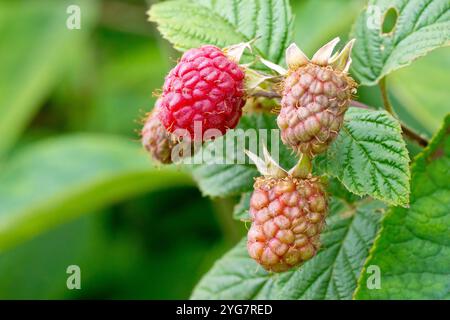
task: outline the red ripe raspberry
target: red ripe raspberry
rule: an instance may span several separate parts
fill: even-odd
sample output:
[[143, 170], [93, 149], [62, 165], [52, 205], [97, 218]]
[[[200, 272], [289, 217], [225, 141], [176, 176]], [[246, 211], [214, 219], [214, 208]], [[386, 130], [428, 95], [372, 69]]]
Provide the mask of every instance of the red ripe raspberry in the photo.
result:
[[[162, 123], [168, 131], [172, 132], [178, 129], [186, 129], [190, 134], [192, 139], [203, 140], [203, 135], [207, 129], [218, 129], [222, 135], [229, 129], [236, 126], [241, 116], [244, 103], [244, 72], [240, 69], [239, 65], [226, 56], [223, 51], [214, 46], [207, 45], [196, 49], [192, 49], [185, 52], [177, 66], [171, 70], [166, 78], [161, 99], [161, 110], [159, 117]], [[196, 134], [202, 137], [194, 136], [194, 122], [201, 124], [201, 130]]]
[[247, 246], [249, 255], [267, 270], [274, 272], [283, 272], [312, 258], [318, 250], [320, 245], [320, 234], [324, 226], [327, 209], [327, 200], [323, 185], [317, 177], [302, 179], [289, 176], [284, 178], [259, 177], [256, 181], [250, 203], [250, 213], [252, 221], [252, 225], [248, 233], [248, 241]]

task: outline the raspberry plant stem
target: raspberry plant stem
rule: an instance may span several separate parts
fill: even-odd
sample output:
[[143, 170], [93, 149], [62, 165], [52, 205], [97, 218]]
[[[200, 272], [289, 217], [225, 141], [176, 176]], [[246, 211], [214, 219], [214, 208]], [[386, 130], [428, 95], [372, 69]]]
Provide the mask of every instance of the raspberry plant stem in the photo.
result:
[[251, 94], [252, 97], [262, 97], [272, 99], [277, 98], [281, 98], [281, 95], [275, 92], [267, 91], [257, 91]]
[[401, 123], [402, 129], [403, 134], [407, 137], [419, 144], [420, 146], [425, 147], [428, 145], [428, 141], [419, 134], [415, 132], [410, 128], [403, 123], [395, 112], [389, 99], [387, 87], [386, 82], [386, 77], [384, 77], [380, 80], [379, 85], [383, 101], [384, 107], [387, 111]]
[[386, 78], [384, 77], [380, 80], [379, 85], [379, 86], [381, 93], [385, 110], [387, 111], [393, 116], [398, 119], [398, 116], [396, 115], [388, 96], [387, 88], [386, 87]]

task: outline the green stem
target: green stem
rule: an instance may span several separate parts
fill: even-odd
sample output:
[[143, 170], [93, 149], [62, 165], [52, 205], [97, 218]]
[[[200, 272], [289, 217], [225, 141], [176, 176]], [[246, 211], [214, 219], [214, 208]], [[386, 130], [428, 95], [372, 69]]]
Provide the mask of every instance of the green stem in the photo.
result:
[[386, 78], [384, 77], [380, 80], [379, 85], [383, 101], [384, 108], [393, 116], [396, 118], [398, 118], [391, 104], [389, 99], [388, 94], [386, 83]]
[[262, 97], [270, 99], [279, 98], [282, 96], [277, 93], [272, 91], [256, 91], [251, 94], [252, 97]]

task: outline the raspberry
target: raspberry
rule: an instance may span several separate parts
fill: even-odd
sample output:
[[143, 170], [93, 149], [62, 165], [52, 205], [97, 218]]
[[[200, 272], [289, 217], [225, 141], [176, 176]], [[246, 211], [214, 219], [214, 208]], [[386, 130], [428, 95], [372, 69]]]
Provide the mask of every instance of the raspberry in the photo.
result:
[[157, 117], [157, 110], [153, 110], [149, 115], [146, 121], [141, 133], [142, 137], [142, 144], [145, 148], [152, 156], [153, 159], [163, 164], [168, 164], [172, 163], [171, 155], [172, 149], [176, 142], [171, 137], [170, 133], [168, 133]]
[[[183, 158], [183, 153], [188, 153], [187, 150], [193, 155], [193, 143], [187, 139], [182, 142], [180, 141], [183, 140], [168, 132], [161, 123], [158, 117], [158, 112], [160, 112], [160, 99], [158, 99], [154, 109], [148, 116], [141, 133], [142, 139], [142, 144], [146, 150], [150, 153], [153, 159], [162, 164], [170, 164], [179, 159]], [[177, 159], [171, 158], [175, 155]], [[174, 150], [177, 146], [177, 150]]]
[[340, 53], [330, 58], [333, 48], [339, 40], [335, 39], [318, 51], [310, 62], [295, 45], [288, 48], [287, 60], [290, 68], [283, 84], [281, 109], [276, 122], [281, 130], [281, 140], [296, 152], [307, 154], [312, 157], [325, 151], [338, 134], [343, 124], [344, 115], [355, 92], [356, 84], [347, 73], [351, 61], [350, 56], [353, 40]]
[[275, 272], [283, 272], [313, 257], [319, 248], [320, 244], [320, 234], [324, 226], [327, 207], [327, 202], [323, 186], [317, 177], [305, 179], [299, 179], [292, 177], [280, 178], [260, 177], [255, 181], [254, 190], [250, 202], [250, 213], [252, 220], [252, 225], [248, 233], [248, 254], [267, 270]]
[[[236, 126], [241, 116], [244, 103], [244, 73], [238, 65], [221, 50], [215, 46], [208, 45], [189, 50], [185, 52], [177, 66], [170, 71], [165, 81], [161, 98], [161, 110], [159, 117], [162, 123], [169, 132], [173, 132], [178, 129], [184, 129], [188, 131], [192, 139], [203, 140], [205, 131], [209, 129], [218, 129], [220, 134], [224, 134], [227, 130]], [[201, 124], [201, 129], [194, 135], [196, 122]]]
[[312, 176], [310, 172], [310, 163], [308, 158], [302, 158], [297, 165], [288, 173], [277, 166], [267, 153], [265, 162], [252, 154], [248, 153], [259, 169], [264, 175], [256, 179], [253, 193], [250, 200], [250, 215], [252, 223], [248, 233], [247, 247], [249, 255], [268, 271], [275, 272], [281, 272], [286, 271], [312, 258], [320, 248], [320, 235], [325, 223], [327, 211], [327, 198], [325, 189], [319, 177]]

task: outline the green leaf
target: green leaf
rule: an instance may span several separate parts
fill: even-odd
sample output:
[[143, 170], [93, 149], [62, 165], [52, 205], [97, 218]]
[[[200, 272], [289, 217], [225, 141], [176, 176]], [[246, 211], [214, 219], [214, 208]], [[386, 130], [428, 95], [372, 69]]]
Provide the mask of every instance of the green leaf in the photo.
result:
[[205, 44], [212, 44], [221, 47], [249, 41], [258, 37], [255, 46], [263, 57], [277, 63], [283, 60], [284, 50], [290, 42], [292, 18], [289, 0], [271, 0], [267, 1], [255, 0], [240, 1], [236, 0], [195, 0], [191, 1], [175, 0], [153, 5], [149, 11], [150, 21], [157, 22], [159, 30], [166, 39], [173, 43], [174, 47], [182, 51]]
[[409, 200], [409, 181], [410, 177], [409, 168], [409, 158], [405, 143], [402, 138], [400, 124], [385, 111], [373, 111], [354, 108], [350, 108], [346, 113], [344, 125], [338, 137], [330, 147], [326, 155], [327, 171], [330, 175], [337, 177], [346, 187], [350, 191], [358, 195], [368, 195], [394, 205], [408, 206]]
[[73, 135], [44, 141], [21, 152], [2, 168], [0, 175], [0, 251], [20, 241], [31, 237], [81, 214], [150, 190], [178, 185], [192, 184], [190, 176], [179, 169], [172, 167], [157, 168], [149, 161], [143, 149], [128, 140], [116, 137], [97, 135]]
[[[353, 51], [353, 65], [352, 70], [363, 85], [374, 85], [383, 77], [395, 70], [408, 65], [413, 61], [434, 49], [450, 45], [450, 2], [446, 0], [370, 0], [367, 7], [358, 18], [353, 31], [353, 36], [357, 38]], [[383, 22], [385, 14], [392, 8], [397, 11], [398, 17], [393, 30], [388, 33], [383, 33]]]
[[256, 264], [256, 262], [249, 257], [246, 248], [246, 239], [242, 239], [237, 246], [230, 251], [217, 261], [212, 268], [202, 279], [195, 288], [190, 299], [246, 299], [269, 299], [273, 297], [273, 293], [270, 292], [273, 290], [275, 276], [268, 273]]
[[[69, 64], [73, 55], [78, 53], [77, 48], [85, 38], [91, 26], [95, 15], [96, 7], [92, 1], [78, 1], [46, 1], [42, 2], [4, 1], [0, 2], [0, 46], [4, 49], [0, 50], [0, 114], [0, 157], [4, 155], [20, 135], [56, 82], [61, 75], [61, 71]], [[66, 8], [72, 4], [79, 4], [82, 8], [82, 30], [69, 30], [66, 26]]]
[[371, 274], [362, 273], [355, 296], [358, 299], [450, 299], [450, 185], [450, 116], [447, 116], [444, 126], [430, 144], [416, 159], [412, 167], [411, 191], [411, 204], [409, 209], [401, 208], [392, 208], [386, 215], [382, 223], [382, 228], [364, 268], [374, 265], [380, 267], [381, 279], [381, 288], [370, 290], [367, 285]]
[[350, 208], [337, 201], [333, 201], [330, 210], [333, 214], [327, 219], [327, 227], [321, 237], [323, 245], [317, 256], [294, 270], [280, 274], [267, 273], [248, 256], [245, 240], [241, 241], [238, 245], [215, 264], [199, 283], [192, 294], [192, 299], [350, 299], [355, 288], [357, 280], [378, 228], [380, 213], [381, 202], [359, 203], [356, 212]]
[[[289, 168], [295, 164], [296, 159], [291, 153], [281, 142], [278, 129], [276, 125], [275, 116], [261, 113], [242, 117], [236, 130], [229, 130], [226, 135], [216, 139], [213, 143], [209, 143], [202, 153], [196, 155], [197, 159], [207, 162], [211, 159], [209, 150], [223, 149], [226, 157], [226, 162], [231, 164], [221, 163], [207, 163], [195, 166], [193, 170], [193, 175], [204, 195], [215, 197], [224, 197], [234, 195], [238, 195], [243, 192], [251, 191], [253, 186], [253, 178], [260, 175], [257, 170], [254, 164], [249, 162], [248, 158], [245, 158], [245, 163], [238, 164], [238, 155], [244, 155], [242, 151], [252, 145], [248, 142], [252, 140], [255, 146], [259, 146], [259, 150], [253, 150], [256, 152], [261, 150], [261, 145], [266, 144], [270, 150], [278, 148], [280, 153], [273, 152], [274, 159], [278, 158], [282, 166]], [[237, 140], [245, 136], [246, 141], [240, 145]], [[236, 150], [231, 154], [227, 153], [226, 150]], [[272, 134], [275, 138], [273, 145], [272, 143]]]

